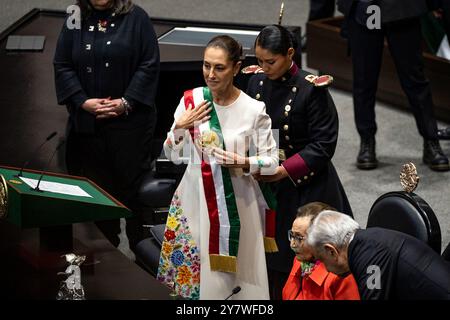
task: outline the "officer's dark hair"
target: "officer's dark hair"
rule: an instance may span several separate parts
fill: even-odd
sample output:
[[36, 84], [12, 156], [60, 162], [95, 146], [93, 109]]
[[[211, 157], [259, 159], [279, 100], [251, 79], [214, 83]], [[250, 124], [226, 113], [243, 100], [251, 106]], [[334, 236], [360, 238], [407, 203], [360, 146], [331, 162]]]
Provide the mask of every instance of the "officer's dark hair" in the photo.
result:
[[[112, 0], [113, 4], [112, 8], [117, 15], [126, 14], [132, 9], [134, 5], [132, 1], [133, 0]], [[81, 11], [81, 15], [83, 19], [87, 18], [91, 14], [94, 9], [92, 5], [90, 0], [77, 0], [77, 5], [80, 7]]]
[[220, 48], [224, 50], [227, 54], [230, 61], [232, 61], [234, 65], [238, 62], [242, 60], [242, 56], [243, 52], [242, 45], [233, 38], [227, 35], [220, 35], [216, 36], [209, 41], [206, 48], [214, 47], [212, 48]]
[[263, 28], [257, 37], [255, 41], [255, 47], [258, 46], [269, 51], [274, 54], [287, 55], [289, 48], [297, 49], [298, 43], [294, 35], [290, 31], [283, 27], [279, 25], [271, 25]]

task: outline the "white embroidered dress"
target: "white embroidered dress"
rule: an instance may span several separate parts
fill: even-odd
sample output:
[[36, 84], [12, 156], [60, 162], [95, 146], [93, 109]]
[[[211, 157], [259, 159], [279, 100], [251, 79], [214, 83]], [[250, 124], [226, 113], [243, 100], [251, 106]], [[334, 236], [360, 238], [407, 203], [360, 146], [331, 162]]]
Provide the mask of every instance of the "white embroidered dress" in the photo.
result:
[[[189, 131], [185, 129], [184, 137], [179, 144], [175, 144], [177, 138], [171, 130], [164, 145], [165, 155], [174, 162], [179, 161], [181, 152], [194, 154], [173, 197], [167, 221], [157, 279], [172, 288], [177, 294], [190, 299], [225, 299], [237, 285], [242, 290], [231, 299], [269, 299], [269, 295], [264, 246], [265, 210], [267, 206], [258, 184], [250, 174], [245, 174], [242, 169], [230, 169], [231, 180], [235, 195], [240, 222], [239, 244], [237, 258], [237, 273], [211, 271], [209, 259], [209, 235], [210, 225], [207, 205], [203, 185], [198, 149], [194, 148]], [[264, 103], [254, 100], [241, 91], [239, 97], [231, 104], [227, 106], [214, 105], [221, 127], [226, 150], [238, 153], [243, 156], [252, 152], [251, 147], [257, 150], [251, 158], [250, 172], [267, 170], [271, 174], [278, 165], [278, 155], [275, 141], [272, 135], [270, 117], [266, 114]], [[174, 116], [177, 120], [186, 109], [182, 98]], [[194, 95], [198, 94], [201, 88], [195, 88]], [[260, 167], [264, 162], [264, 168]], [[202, 101], [201, 97], [197, 101]]]

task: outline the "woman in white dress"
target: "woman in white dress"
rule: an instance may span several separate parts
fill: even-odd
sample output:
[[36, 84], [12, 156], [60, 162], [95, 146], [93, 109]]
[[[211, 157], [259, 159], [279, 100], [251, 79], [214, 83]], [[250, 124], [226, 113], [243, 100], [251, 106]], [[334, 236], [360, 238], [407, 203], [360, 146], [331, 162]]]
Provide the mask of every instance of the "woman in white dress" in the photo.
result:
[[278, 165], [278, 152], [271, 130], [271, 121], [265, 110], [265, 104], [254, 100], [233, 85], [233, 80], [239, 71], [241, 65], [242, 47], [230, 36], [217, 36], [209, 42], [204, 53], [203, 74], [207, 87], [201, 87], [186, 91], [177, 108], [174, 116], [175, 120], [164, 144], [164, 150], [168, 159], [174, 162], [188, 158], [187, 169], [172, 199], [166, 226], [157, 278], [181, 296], [191, 299], [225, 299], [237, 286], [241, 288], [240, 292], [234, 295], [233, 299], [269, 299], [268, 283], [265, 258], [265, 251], [277, 251], [273, 230], [275, 218], [273, 197], [251, 177], [253, 173], [272, 174]]

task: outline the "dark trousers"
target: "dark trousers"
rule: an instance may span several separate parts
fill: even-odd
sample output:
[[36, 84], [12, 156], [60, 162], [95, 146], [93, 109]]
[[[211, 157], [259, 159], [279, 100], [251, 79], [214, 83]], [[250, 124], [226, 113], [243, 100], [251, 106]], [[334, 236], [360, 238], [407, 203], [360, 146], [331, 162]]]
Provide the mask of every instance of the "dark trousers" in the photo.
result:
[[[91, 135], [78, 134], [70, 131], [67, 141], [66, 160], [68, 172], [73, 175], [85, 176], [97, 184], [134, 212], [132, 217], [127, 219], [127, 225], [126, 229], [130, 247], [133, 252], [136, 245], [143, 237], [142, 218], [136, 213], [138, 205], [136, 198], [141, 179], [149, 159], [152, 136], [154, 125], [126, 129], [122, 128], [118, 129], [105, 126], [99, 128], [95, 134]], [[117, 247], [120, 242], [119, 236], [120, 232], [120, 220], [95, 221], [97, 226], [111, 243]]]
[[415, 18], [391, 23], [385, 26], [380, 30], [370, 30], [356, 22], [353, 18], [348, 18], [347, 22], [349, 41], [353, 66], [353, 92], [355, 119], [358, 132], [363, 138], [375, 135], [377, 128], [375, 117], [375, 106], [377, 86], [382, 60], [384, 41], [386, 37], [402, 88], [406, 95], [413, 112], [419, 132], [426, 139], [437, 139], [437, 125], [433, 113], [433, 105], [430, 86], [424, 74], [421, 40], [420, 18]]
[[335, 12], [335, 0], [310, 0], [310, 9], [308, 21], [311, 21], [326, 18], [333, 17]]

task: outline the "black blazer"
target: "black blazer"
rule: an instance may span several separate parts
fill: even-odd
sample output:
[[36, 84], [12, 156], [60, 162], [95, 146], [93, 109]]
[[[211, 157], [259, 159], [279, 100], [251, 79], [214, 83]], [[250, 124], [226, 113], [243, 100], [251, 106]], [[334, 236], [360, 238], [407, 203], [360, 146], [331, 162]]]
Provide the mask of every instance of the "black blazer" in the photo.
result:
[[[411, 18], [419, 17], [429, 11], [429, 4], [434, 0], [374, 0], [374, 4], [379, 5], [381, 10], [381, 20], [383, 24], [386, 23]], [[343, 13], [346, 17], [350, 16], [352, 7], [358, 0], [338, 0], [338, 10]]]
[[[441, 299], [450, 300], [450, 266], [447, 262], [425, 243], [406, 234], [396, 231], [375, 227], [357, 231], [348, 248], [348, 260], [350, 269], [356, 280], [362, 300], [414, 300]], [[375, 273], [379, 274], [379, 286], [375, 287], [377, 283]], [[379, 267], [379, 272], [374, 270]]]
[[[114, 99], [124, 97], [136, 108], [124, 122], [124, 116], [109, 120], [112, 125], [134, 127], [148, 123], [148, 117], [154, 114], [156, 96], [159, 74], [159, 48], [155, 32], [150, 18], [143, 9], [135, 5], [131, 11], [125, 15], [113, 16], [108, 12], [96, 12], [82, 22], [82, 29], [70, 29], [64, 24], [57, 43], [54, 59], [55, 84], [58, 104], [67, 106], [70, 116], [70, 123], [72, 128], [81, 133], [93, 133], [95, 129], [95, 117], [81, 108], [84, 101], [90, 98], [103, 98], [110, 97]], [[97, 26], [100, 18], [110, 21], [106, 32], [97, 31]]]

